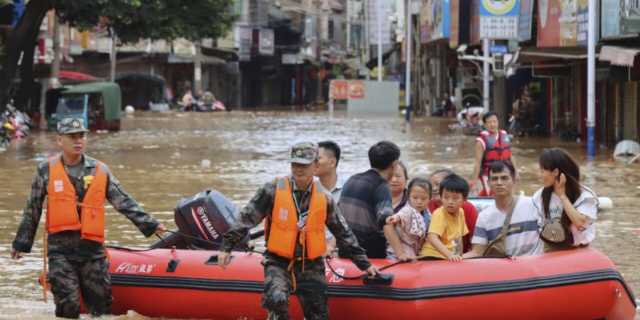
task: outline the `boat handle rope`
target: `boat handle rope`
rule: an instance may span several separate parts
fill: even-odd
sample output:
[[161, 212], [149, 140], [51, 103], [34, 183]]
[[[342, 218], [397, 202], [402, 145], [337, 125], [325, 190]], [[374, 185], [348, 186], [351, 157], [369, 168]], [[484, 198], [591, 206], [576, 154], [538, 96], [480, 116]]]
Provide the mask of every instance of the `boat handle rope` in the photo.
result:
[[[204, 239], [177, 231], [167, 230], [167, 232], [182, 236], [183, 237], [211, 244], [217, 246], [220, 244], [213, 241]], [[264, 230], [259, 230], [257, 231], [252, 233], [248, 236], [252, 240], [264, 235]], [[252, 246], [247, 246], [249, 247], [245, 250], [241, 250], [241, 251], [257, 253], [261, 254], [265, 252], [257, 250]], [[160, 237], [164, 243], [164, 240], [159, 236], [157, 237]]]
[[[183, 237], [192, 239], [211, 244], [215, 246], [219, 246], [219, 243], [210, 240], [204, 239], [183, 233], [179, 231], [166, 230], [165, 232], [175, 234]], [[113, 245], [109, 245], [106, 247], [120, 250], [134, 252], [142, 252], [154, 250], [155, 248], [140, 249], [136, 249], [119, 246]], [[264, 230], [259, 230], [250, 234], [250, 239], [255, 239], [263, 235], [264, 235]], [[250, 246], [245, 250], [242, 251], [262, 254], [263, 252], [255, 249], [253, 246]], [[157, 234], [156, 235], [162, 242], [167, 243], [163, 237]]]
[[[383, 271], [401, 264], [427, 260], [431, 258], [430, 256], [419, 256], [414, 259], [406, 260], [400, 260], [387, 264], [383, 266], [378, 269], [379, 271]], [[356, 276], [345, 276], [340, 274], [336, 272], [332, 265], [331, 266], [330, 260], [333, 259], [331, 256], [327, 256], [326, 263], [332, 273], [336, 276], [346, 280], [357, 280], [368, 276], [367, 272]], [[468, 259], [483, 258], [488, 258], [486, 257], [476, 257]]]
[[[346, 280], [357, 280], [363, 278], [368, 277], [368, 273], [363, 273], [359, 275], [355, 276], [345, 276], [337, 273], [329, 261], [334, 258], [330, 256], [326, 256], [326, 263], [332, 273], [336, 276]], [[405, 261], [401, 260], [390, 263], [383, 266], [378, 269], [379, 271], [383, 271], [401, 264], [408, 263], [425, 259], [427, 256], [420, 256], [413, 260], [407, 260]]]

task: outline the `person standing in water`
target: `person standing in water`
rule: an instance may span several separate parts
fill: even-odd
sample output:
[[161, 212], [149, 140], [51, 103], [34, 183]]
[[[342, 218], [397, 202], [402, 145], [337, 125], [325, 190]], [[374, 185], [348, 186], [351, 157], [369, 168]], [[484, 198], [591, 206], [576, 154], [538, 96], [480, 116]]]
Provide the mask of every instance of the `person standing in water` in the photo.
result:
[[31, 250], [46, 198], [47, 202], [46, 230], [47, 234], [49, 271], [48, 277], [54, 297], [56, 317], [78, 318], [80, 313], [80, 304], [81, 298], [90, 313], [94, 316], [110, 313], [112, 299], [110, 276], [108, 272], [109, 264], [104, 247], [106, 223], [104, 203], [107, 199], [115, 209], [127, 217], [147, 237], [165, 232], [166, 228], [145, 212], [133, 198], [125, 192], [119, 182], [104, 163], [89, 156], [84, 153], [87, 143], [87, 130], [81, 118], [63, 118], [57, 125], [57, 144], [63, 152], [39, 164], [33, 181], [30, 195], [13, 244], [12, 259], [19, 259]]

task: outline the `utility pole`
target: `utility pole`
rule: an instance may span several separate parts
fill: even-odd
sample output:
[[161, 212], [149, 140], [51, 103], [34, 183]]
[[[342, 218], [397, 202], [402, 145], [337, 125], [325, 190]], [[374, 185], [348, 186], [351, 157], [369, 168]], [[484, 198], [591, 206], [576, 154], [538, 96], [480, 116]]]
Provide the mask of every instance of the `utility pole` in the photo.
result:
[[316, 25], [316, 53], [318, 65], [317, 80], [317, 86], [316, 103], [321, 104], [323, 100], [322, 96], [322, 78], [321, 78], [323, 66], [322, 67], [321, 50], [321, 43], [322, 43], [320, 30], [321, 24], [321, 1], [318, 1], [315, 9], [317, 14], [316, 17], [317, 24]]
[[[48, 84], [48, 88], [57, 88], [60, 86], [59, 75], [61, 67], [61, 60], [60, 27], [60, 21], [56, 14], [53, 14], [53, 32], [52, 39], [53, 59], [51, 65], [51, 75]], [[45, 115], [46, 113], [46, 98], [47, 86], [43, 84], [41, 94], [41, 100], [39, 108], [41, 116], [40, 119], [39, 128], [43, 129], [47, 129], [47, 123]]]
[[194, 79], [193, 94], [197, 96], [202, 89], [202, 55], [201, 46], [202, 46], [200, 41], [195, 41], [193, 45], [195, 49], [194, 60]]
[[52, 85], [57, 88], [59, 85], [59, 75], [61, 63], [61, 55], [60, 32], [60, 24], [58, 18], [56, 14], [52, 15], [53, 19], [53, 30], [52, 41], [53, 59], [51, 65], [51, 73], [50, 80]]
[[[370, 40], [369, 19], [370, 21], [369, 12], [369, 1], [372, 1], [370, 0], [364, 0], [364, 6], [363, 4], [364, 14], [364, 29], [365, 57], [365, 63], [369, 61], [371, 55], [370, 54], [370, 46], [371, 48]], [[366, 80], [370, 80], [370, 72], [366, 72]]]
[[116, 73], [116, 62], [117, 58], [116, 41], [116, 36], [114, 28], [110, 28], [111, 41], [110, 56], [110, 81], [113, 82], [115, 81]]
[[489, 50], [489, 38], [483, 38], [483, 58], [484, 56], [483, 63], [483, 105], [484, 113], [489, 112], [490, 90], [490, 68], [489, 61], [490, 57]]
[[350, 14], [351, 16], [351, 10], [350, 6], [351, 0], [346, 0], [346, 52], [348, 53], [350, 52], [351, 42], [351, 19]]
[[410, 124], [412, 110], [411, 105], [411, 63], [412, 35], [412, 15], [411, 4], [412, 0], [407, 0], [406, 3], [406, 35], [405, 39], [406, 49], [406, 62], [405, 60], [406, 68], [405, 91], [405, 121]]
[[382, 0], [376, 0], [376, 8], [377, 30], [378, 48], [377, 52], [378, 56], [377, 71], [377, 78], [378, 82], [382, 82]]
[[595, 83], [596, 79], [595, 74], [595, 48], [596, 0], [589, 0], [588, 5], [588, 65], [587, 102], [587, 156], [591, 161], [595, 156], [596, 151], [595, 148]]

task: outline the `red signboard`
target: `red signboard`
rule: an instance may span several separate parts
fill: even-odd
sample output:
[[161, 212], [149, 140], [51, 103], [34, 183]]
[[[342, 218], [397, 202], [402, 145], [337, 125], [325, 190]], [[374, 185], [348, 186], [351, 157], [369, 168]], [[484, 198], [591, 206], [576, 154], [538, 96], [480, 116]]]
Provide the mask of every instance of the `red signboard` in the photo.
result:
[[480, 35], [480, 14], [479, 10], [480, 4], [480, 0], [471, 0], [471, 9], [470, 15], [471, 13], [470, 30], [470, 44], [478, 44], [481, 42]]
[[363, 99], [365, 94], [364, 89], [364, 83], [361, 81], [355, 80], [357, 81], [351, 81], [349, 82], [348, 91], [349, 99]]
[[459, 41], [459, 32], [460, 22], [459, 20], [460, 0], [450, 0], [450, 27], [449, 46], [454, 49], [458, 47]]
[[572, 47], [577, 45], [577, 22], [578, 6], [576, 1], [550, 0], [538, 1], [538, 22], [537, 33], [538, 37], [537, 42], [537, 47]]
[[332, 99], [339, 100], [344, 100], [348, 99], [349, 95], [348, 86], [348, 82], [345, 80], [331, 80], [330, 85], [330, 96]]

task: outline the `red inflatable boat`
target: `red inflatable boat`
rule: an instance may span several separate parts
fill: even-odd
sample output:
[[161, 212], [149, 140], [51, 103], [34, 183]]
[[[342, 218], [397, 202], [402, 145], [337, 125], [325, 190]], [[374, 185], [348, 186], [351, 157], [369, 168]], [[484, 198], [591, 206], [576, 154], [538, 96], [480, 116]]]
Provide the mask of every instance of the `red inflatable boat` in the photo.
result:
[[[635, 300], [632, 293], [613, 264], [605, 255], [593, 249], [586, 248], [548, 254], [541, 256], [512, 259], [471, 259], [456, 263], [445, 261], [422, 261], [397, 265], [384, 271], [395, 275], [391, 285], [366, 285], [360, 280], [345, 280], [327, 271], [330, 319], [410, 319], [414, 318], [449, 319], [633, 319], [636, 312]], [[235, 252], [231, 263], [225, 271], [217, 265], [217, 251], [156, 249], [138, 252], [109, 248], [111, 273], [113, 288], [113, 313], [122, 314], [130, 310], [152, 317], [226, 319], [264, 319], [266, 314], [259, 304], [263, 287], [263, 272], [260, 255]], [[334, 259], [329, 262], [337, 273], [352, 276], [362, 273], [348, 260]], [[296, 298], [292, 296], [290, 312], [294, 319], [302, 319], [302, 314]], [[372, 260], [375, 265], [382, 266], [392, 262], [387, 260]]]

